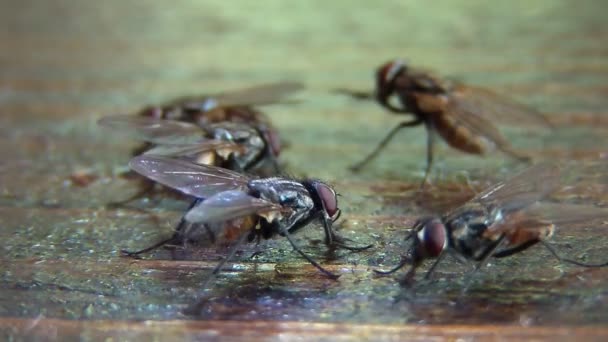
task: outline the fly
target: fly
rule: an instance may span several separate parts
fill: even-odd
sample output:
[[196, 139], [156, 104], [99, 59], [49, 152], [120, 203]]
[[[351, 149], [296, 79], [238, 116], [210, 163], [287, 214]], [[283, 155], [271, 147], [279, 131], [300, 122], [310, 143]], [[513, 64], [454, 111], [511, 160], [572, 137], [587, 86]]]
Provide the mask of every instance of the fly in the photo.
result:
[[137, 116], [166, 120], [173, 120], [191, 123], [199, 126], [227, 122], [243, 123], [256, 128], [263, 134], [266, 141], [271, 145], [275, 154], [279, 154], [281, 147], [281, 141], [278, 133], [271, 123], [268, 117], [253, 107], [287, 102], [287, 97], [303, 88], [302, 83], [285, 81], [276, 83], [262, 84], [206, 96], [189, 96], [177, 98], [163, 105], [148, 106], [139, 112]]
[[160, 155], [186, 159], [201, 164], [213, 165], [239, 171], [252, 171], [269, 161], [277, 173], [279, 168], [276, 159], [278, 155], [262, 132], [256, 128], [245, 123], [229, 122], [214, 123], [201, 126], [185, 122], [170, 120], [164, 120], [147, 117], [119, 115], [101, 118], [99, 124], [132, 136], [151, 144], [143, 153], [149, 155]]
[[586, 267], [608, 267], [608, 263], [598, 264], [585, 264], [578, 261], [561, 257], [547, 241], [554, 233], [557, 227], [592, 220], [608, 217], [608, 210], [591, 206], [543, 203], [542, 200], [560, 188], [560, 178], [564, 172], [559, 166], [548, 163], [542, 163], [533, 166], [506, 181], [493, 185], [463, 205], [444, 215], [422, 218], [414, 226], [408, 238], [413, 241], [409, 256], [403, 259], [401, 263], [389, 271], [375, 271], [380, 274], [391, 274], [411, 263], [411, 267], [406, 274], [405, 281], [409, 282], [414, 277], [416, 269], [427, 259], [436, 259], [426, 276], [428, 278], [440, 262], [448, 253], [462, 259], [477, 261], [476, 271], [486, 263], [489, 258], [503, 258], [523, 251], [539, 243], [546, 247], [556, 258], [563, 262]]
[[[401, 128], [424, 125], [427, 132], [427, 160], [423, 184], [427, 182], [434, 160], [433, 152], [437, 133], [441, 136], [448, 145], [463, 152], [479, 155], [484, 155], [496, 149], [518, 160], [529, 161], [529, 156], [513, 149], [510, 143], [495, 126], [493, 121], [500, 120], [546, 126], [550, 125], [544, 116], [532, 109], [505, 98], [485, 89], [439, 78], [427, 72], [409, 67], [406, 63], [400, 60], [395, 60], [380, 66], [376, 72], [376, 87], [374, 95], [344, 90], [338, 90], [358, 99], [362, 99], [375, 97], [376, 101], [393, 113], [412, 116], [411, 120], [402, 122], [392, 129], [371, 153], [350, 168], [357, 173], [379, 154]], [[394, 97], [399, 101], [395, 105]]]
[[295, 180], [277, 177], [269, 178], [254, 178], [229, 170], [208, 165], [195, 164], [189, 161], [169, 158], [161, 156], [144, 155], [133, 158], [129, 165], [135, 171], [152, 180], [196, 198], [180, 222], [173, 237], [137, 252], [125, 252], [131, 256], [147, 252], [166, 244], [188, 244], [203, 241], [233, 243], [229, 255], [215, 268], [214, 273], [218, 272], [226, 261], [231, 258], [241, 242], [245, 240], [251, 241], [271, 238], [277, 235], [284, 236], [301, 256], [326, 275], [334, 279], [338, 276], [326, 270], [298, 248], [290, 235], [319, 219], [323, 225], [326, 245], [357, 251], [364, 250], [372, 246], [354, 247], [345, 244], [345, 239], [333, 232], [332, 223], [340, 217], [336, 192], [327, 184], [315, 179]]

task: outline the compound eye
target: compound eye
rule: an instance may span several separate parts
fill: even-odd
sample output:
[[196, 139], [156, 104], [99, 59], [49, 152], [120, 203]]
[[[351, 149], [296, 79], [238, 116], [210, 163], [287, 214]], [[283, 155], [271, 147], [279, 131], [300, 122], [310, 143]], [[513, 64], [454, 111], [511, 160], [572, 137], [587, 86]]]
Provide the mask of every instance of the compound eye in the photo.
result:
[[405, 67], [405, 63], [400, 60], [396, 60], [385, 64], [378, 69], [378, 80], [379, 84], [383, 85], [387, 85], [394, 81], [397, 76]]
[[323, 204], [323, 206], [328, 215], [333, 218], [338, 211], [337, 197], [335, 192], [332, 188], [327, 185], [323, 183], [318, 183], [315, 187], [318, 194]]
[[445, 226], [438, 220], [431, 220], [425, 224], [424, 228], [419, 232], [419, 239], [425, 255], [428, 257], [438, 257], [447, 246], [447, 236]]

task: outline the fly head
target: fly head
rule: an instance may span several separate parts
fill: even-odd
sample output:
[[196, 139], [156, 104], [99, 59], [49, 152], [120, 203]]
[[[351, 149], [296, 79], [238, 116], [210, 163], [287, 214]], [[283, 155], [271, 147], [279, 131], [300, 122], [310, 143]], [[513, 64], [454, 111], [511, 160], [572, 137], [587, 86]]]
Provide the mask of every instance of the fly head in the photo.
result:
[[408, 70], [405, 62], [401, 60], [395, 60], [384, 64], [377, 69], [376, 74], [376, 97], [377, 101], [386, 106], [389, 102], [389, 98], [395, 93], [395, 83], [398, 77]]
[[435, 258], [440, 256], [448, 247], [448, 243], [449, 239], [447, 230], [441, 219], [435, 217], [430, 218], [426, 218], [418, 221], [415, 227], [416, 230], [413, 235], [414, 243], [413, 242], [412, 252], [413, 266], [416, 267], [419, 263], [428, 258]]

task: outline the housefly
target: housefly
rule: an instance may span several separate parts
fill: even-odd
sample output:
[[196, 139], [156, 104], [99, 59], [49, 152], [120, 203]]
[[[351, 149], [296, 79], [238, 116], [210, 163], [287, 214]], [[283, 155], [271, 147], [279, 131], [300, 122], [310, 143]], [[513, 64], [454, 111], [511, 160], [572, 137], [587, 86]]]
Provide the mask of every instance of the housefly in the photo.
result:
[[550, 125], [541, 114], [529, 108], [495, 94], [489, 90], [439, 78], [427, 72], [409, 67], [406, 63], [397, 59], [381, 66], [376, 70], [376, 87], [374, 95], [351, 91], [339, 90], [358, 99], [375, 98], [381, 105], [393, 113], [411, 115], [413, 119], [400, 123], [390, 131], [374, 150], [362, 160], [350, 168], [354, 171], [359, 171], [382, 151], [398, 131], [406, 127], [424, 125], [427, 131], [427, 162], [423, 184], [427, 182], [433, 163], [433, 154], [435, 139], [437, 133], [452, 147], [467, 153], [482, 155], [497, 149], [516, 159], [527, 161], [530, 157], [513, 149], [510, 143], [495, 126], [493, 121], [506, 121], [545, 126]]
[[278, 155], [281, 147], [278, 133], [271, 123], [268, 117], [253, 107], [286, 102], [287, 97], [303, 88], [301, 83], [284, 81], [276, 83], [262, 84], [250, 87], [204, 96], [189, 96], [177, 98], [163, 105], [149, 106], [139, 111], [138, 116], [158, 119], [179, 121], [191, 123], [200, 126], [219, 123], [232, 122], [248, 124], [260, 131]]
[[149, 117], [119, 115], [105, 117], [99, 120], [99, 124], [124, 133], [151, 144], [144, 154], [152, 154], [187, 159], [200, 164], [214, 165], [238, 171], [251, 171], [267, 162], [271, 163], [277, 173], [278, 165], [276, 161], [279, 151], [275, 149], [267, 136], [257, 128], [246, 123], [232, 122], [223, 122], [198, 125], [191, 123], [172, 120], [164, 120]]
[[[282, 148], [280, 136], [266, 115], [251, 106], [256, 105], [264, 105], [283, 102], [286, 97], [302, 88], [301, 84], [293, 82], [281, 82], [255, 86], [208, 96], [195, 96], [178, 98], [164, 105], [146, 107], [134, 116], [117, 115], [102, 118], [99, 123], [104, 126], [133, 135], [146, 143], [134, 150], [133, 155], [138, 155], [142, 153], [157, 154], [185, 158], [202, 163], [224, 167], [239, 171], [252, 172], [263, 175], [278, 174], [280, 170], [277, 160]], [[127, 199], [111, 203], [111, 206], [121, 206], [145, 195], [154, 189], [154, 184], [146, 181], [137, 193]]]
[[197, 164], [186, 160], [172, 159], [164, 156], [142, 155], [133, 158], [129, 164], [131, 169], [152, 180], [196, 198], [179, 224], [173, 236], [169, 239], [137, 252], [126, 252], [132, 256], [147, 252], [166, 244], [182, 244], [197, 243], [204, 240], [214, 243], [234, 243], [229, 256], [214, 270], [215, 274], [226, 260], [230, 258], [242, 241], [268, 239], [277, 235], [284, 236], [299, 254], [326, 275], [333, 278], [338, 277], [326, 270], [298, 248], [290, 236], [316, 220], [320, 220], [324, 228], [325, 244], [357, 251], [371, 247], [353, 247], [345, 244], [345, 239], [337, 235], [332, 228], [332, 224], [340, 215], [336, 192], [327, 184], [319, 180], [307, 179], [299, 181], [283, 178], [251, 178], [237, 172], [209, 165]]
[[226, 122], [262, 123], [269, 124], [268, 118], [260, 112], [252, 109], [251, 106], [261, 106], [284, 102], [287, 97], [303, 88], [302, 84], [295, 82], [280, 82], [276, 83], [264, 84], [220, 93], [213, 95], [180, 97], [160, 106], [149, 106], [141, 110], [138, 114], [140, 116], [188, 122], [203, 125], [211, 123]]
[[562, 229], [569, 225], [608, 217], [608, 210], [591, 206], [549, 203], [540, 201], [561, 188], [560, 180], [566, 171], [555, 164], [542, 163], [530, 167], [512, 178], [488, 188], [463, 205], [444, 215], [423, 218], [417, 221], [408, 237], [413, 243], [408, 257], [403, 258], [401, 263], [390, 271], [375, 271], [381, 274], [390, 274], [411, 263], [411, 267], [404, 278], [406, 282], [412, 280], [418, 267], [427, 259], [437, 259], [427, 273], [427, 279], [445, 255], [450, 254], [465, 260], [473, 260], [478, 262], [476, 270], [483, 266], [490, 257], [499, 258], [510, 256], [539, 243], [543, 245], [560, 261], [581, 266], [594, 267], [608, 266], [608, 264], [585, 264], [572, 259], [562, 258], [546, 240], [552, 236], [557, 228]]
[[[142, 153], [149, 155], [160, 155], [189, 160], [201, 164], [213, 165], [239, 171], [277, 174], [280, 170], [277, 160], [279, 150], [266, 133], [268, 133], [246, 123], [232, 122], [223, 122], [198, 125], [192, 123], [138, 116], [117, 115], [101, 118], [99, 124], [127, 134], [146, 142], [147, 149]], [[154, 183], [146, 179], [137, 193], [125, 200], [111, 203], [110, 206], [120, 206], [139, 198], [153, 191]]]

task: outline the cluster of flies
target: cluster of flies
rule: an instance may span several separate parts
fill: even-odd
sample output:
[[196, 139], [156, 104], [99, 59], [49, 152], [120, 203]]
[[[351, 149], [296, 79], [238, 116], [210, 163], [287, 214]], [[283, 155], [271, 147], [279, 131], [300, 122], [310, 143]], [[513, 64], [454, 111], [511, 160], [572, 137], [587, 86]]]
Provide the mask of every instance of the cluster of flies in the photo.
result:
[[[340, 276], [325, 269], [298, 247], [291, 235], [313, 223], [320, 223], [324, 232], [324, 242], [328, 247], [362, 251], [374, 246], [356, 246], [333, 230], [333, 223], [341, 216], [336, 192], [328, 183], [315, 179], [294, 179], [277, 176], [282, 173], [278, 158], [281, 151], [281, 139], [268, 118], [254, 107], [290, 101], [288, 97], [303, 87], [299, 83], [283, 82], [247, 88], [215, 95], [181, 98], [163, 105], [145, 108], [136, 115], [108, 116], [100, 120], [100, 125], [124, 132], [145, 142], [135, 153], [128, 166], [147, 180], [141, 191], [127, 202], [155, 190], [158, 184], [192, 198], [192, 202], [170, 238], [141, 250], [124, 254], [135, 257], [166, 245], [191, 246], [203, 242], [230, 245], [229, 253], [215, 269], [216, 274], [242, 243], [272, 238], [278, 235], [286, 238], [296, 252], [331, 279]], [[591, 265], [560, 257], [546, 241], [559, 225], [606, 216], [604, 211], [581, 214], [564, 206], [558, 209], [540, 204], [542, 200], [560, 188], [561, 167], [550, 163], [539, 163], [503, 182], [493, 185], [459, 207], [443, 215], [421, 218], [410, 231], [411, 248], [396, 267], [387, 271], [375, 270], [380, 274], [389, 274], [410, 265], [404, 279], [410, 281], [423, 260], [432, 258], [436, 260], [427, 273], [428, 277], [446, 254], [476, 261], [478, 269], [492, 257], [499, 258], [512, 255], [540, 243], [561, 261], [582, 266], [604, 266], [608, 264]], [[434, 144], [438, 133], [449, 146], [468, 153], [482, 155], [497, 150], [515, 159], [529, 161], [530, 157], [515, 150], [492, 122], [499, 117], [536, 125], [549, 126], [544, 116], [529, 108], [484, 89], [440, 78], [428, 72], [412, 68], [402, 61], [396, 60], [380, 66], [376, 72], [376, 87], [373, 93], [339, 90], [357, 100], [374, 99], [390, 112], [411, 117], [395, 127], [367, 157], [350, 168], [357, 173], [381, 151], [401, 128], [424, 125], [427, 132], [427, 163], [423, 183], [423, 187], [432, 171]]]

